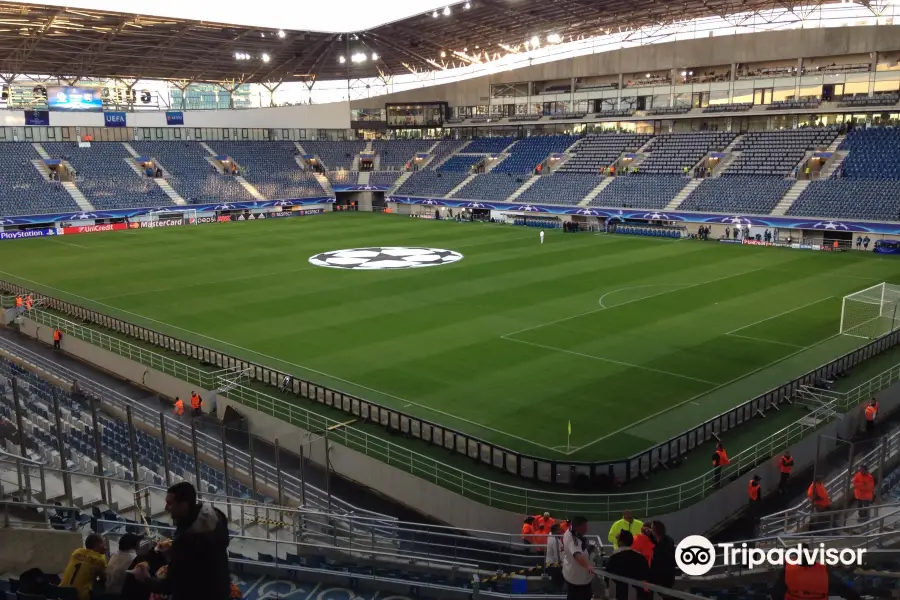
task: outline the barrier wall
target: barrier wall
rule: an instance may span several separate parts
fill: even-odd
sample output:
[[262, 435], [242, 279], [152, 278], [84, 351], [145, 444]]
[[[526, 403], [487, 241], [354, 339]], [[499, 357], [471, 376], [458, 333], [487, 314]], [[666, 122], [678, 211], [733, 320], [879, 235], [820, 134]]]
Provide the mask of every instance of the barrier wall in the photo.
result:
[[53, 530], [0, 528], [0, 573], [20, 573], [31, 568], [38, 568], [47, 573], [61, 573], [65, 568], [72, 551], [83, 546], [82, 532], [57, 531]]

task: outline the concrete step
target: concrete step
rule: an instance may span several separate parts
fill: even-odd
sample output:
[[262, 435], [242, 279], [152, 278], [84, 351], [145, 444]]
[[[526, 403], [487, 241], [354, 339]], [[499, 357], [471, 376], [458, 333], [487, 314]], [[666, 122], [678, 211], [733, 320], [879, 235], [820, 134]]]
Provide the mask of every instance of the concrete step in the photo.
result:
[[793, 184], [781, 199], [770, 214], [776, 216], [781, 215], [785, 215], [792, 205], [805, 189], [809, 186], [810, 182], [809, 180], [796, 180]]
[[96, 210], [94, 206], [90, 204], [90, 203], [81, 191], [77, 187], [75, 183], [71, 181], [63, 181], [62, 185], [77, 204], [83, 212], [90, 212]]
[[328, 196], [334, 197], [334, 192], [332, 187], [330, 183], [325, 175], [320, 173], [315, 173], [314, 175], [316, 179], [325, 191]]
[[188, 204], [184, 198], [163, 178], [153, 178], [154, 182], [159, 186], [176, 205], [186, 205]]
[[304, 155], [308, 154], [302, 146], [299, 141], [295, 141], [294, 144], [301, 154]]
[[579, 207], [584, 207], [589, 205], [602, 191], [606, 187], [616, 178], [612, 177], [606, 177], [590, 192], [578, 204]]
[[140, 177], [145, 177], [146, 175], [142, 170], [140, 166], [131, 158], [122, 158], [134, 172]]
[[126, 142], [122, 142], [122, 144], [125, 148], [128, 153], [133, 157], [139, 157], [140, 155], [130, 144]]
[[691, 179], [688, 183], [666, 206], [664, 210], [669, 211], [676, 210], [687, 198], [693, 190], [697, 188], [702, 183], [703, 179]]
[[819, 179], [827, 179], [831, 177], [843, 163], [849, 153], [848, 151], [834, 151], [832, 156], [821, 170], [819, 174]]
[[445, 197], [448, 198], [453, 198], [456, 193], [458, 192], [466, 185], [477, 176], [473, 174], [468, 176], [458, 185], [449, 192]]
[[215, 150], [212, 149], [209, 145], [204, 142], [199, 142], [200, 146], [206, 150], [211, 156], [214, 156], [218, 154]]
[[234, 179], [240, 183], [242, 187], [243, 187], [257, 200], [266, 200], [266, 198], [250, 183], [242, 176], [235, 176]]
[[744, 135], [742, 134], [736, 137], [722, 152], [729, 152], [733, 151], [734, 147], [738, 144], [744, 139]]
[[44, 180], [50, 180], [50, 169], [46, 164], [43, 159], [33, 159], [29, 162], [38, 170]]
[[834, 141], [828, 146], [827, 151], [832, 152], [837, 151], [840, 145], [847, 136], [843, 134], [836, 137]]
[[32, 143], [32, 146], [42, 159], [50, 159], [52, 158], [46, 150], [45, 150], [40, 143], [34, 142], [36, 143]]
[[731, 152], [722, 160], [719, 163], [713, 170], [712, 177], [719, 177], [743, 152]]
[[388, 191], [385, 195], [388, 197], [395, 193], [398, 188], [412, 175], [412, 172], [403, 172], [400, 176], [395, 182], [395, 183]]
[[367, 171], [358, 173], [358, 185], [368, 185], [370, 180], [371, 173]]
[[515, 200], [529, 188], [539, 179], [540, 175], [532, 175], [528, 180], [524, 182], [521, 186], [506, 199], [506, 202], [512, 202]]

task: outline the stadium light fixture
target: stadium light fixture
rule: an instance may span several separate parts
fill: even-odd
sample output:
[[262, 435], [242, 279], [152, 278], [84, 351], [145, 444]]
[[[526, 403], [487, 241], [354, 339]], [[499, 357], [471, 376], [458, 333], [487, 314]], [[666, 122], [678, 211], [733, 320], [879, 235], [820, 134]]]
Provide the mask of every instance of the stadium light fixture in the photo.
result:
[[260, 32], [260, 36], [263, 38], [265, 38], [265, 32]]
[[438, 14], [437, 10], [434, 10], [432, 14], [433, 19], [434, 18], [438, 18]]
[[261, 58], [264, 63], [268, 63], [270, 61], [270, 57], [267, 53], [263, 53], [261, 56]]
[[464, 5], [464, 9], [467, 10], [471, 8], [471, 6], [470, 2], [466, 2]]
[[553, 44], [557, 44], [561, 43], [562, 40], [560, 35], [555, 33], [554, 33], [547, 35], [547, 42]]
[[380, 58], [378, 54], [374, 52], [371, 55], [371, 59], [372, 61], [376, 61]]
[[282, 30], [278, 30], [277, 35], [280, 38], [285, 38], [286, 36], [285, 32]]
[[354, 63], [360, 63], [365, 62], [367, 59], [367, 55], [361, 52], [356, 52], [358, 53], [354, 53], [351, 57], [351, 61]]
[[646, 75], [646, 78], [650, 78], [651, 76], [650, 72], [649, 74], [648, 72]]
[[540, 43], [540, 41], [538, 37], [537, 36], [533, 36], [530, 40], [530, 45], [535, 48], [539, 47]]
[[440, 54], [441, 58], [445, 58], [446, 57], [446, 53], [447, 52], [443, 51], [442, 50]]
[[687, 75], [687, 71], [682, 71], [681, 74], [682, 77], [686, 77]]
[[338, 58], [338, 62], [342, 64], [343, 64], [347, 61], [346, 60], [344, 56], [339, 56]]
[[443, 15], [446, 16], [450, 16], [451, 12], [451, 10], [449, 6], [448, 6], [443, 9]]

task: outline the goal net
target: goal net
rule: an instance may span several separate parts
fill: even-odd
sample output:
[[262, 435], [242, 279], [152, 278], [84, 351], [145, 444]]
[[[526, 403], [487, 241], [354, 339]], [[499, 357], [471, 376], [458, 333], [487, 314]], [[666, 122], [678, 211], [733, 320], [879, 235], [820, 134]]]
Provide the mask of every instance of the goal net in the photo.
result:
[[900, 327], [900, 311], [898, 307], [900, 303], [900, 285], [881, 283], [874, 286], [846, 296], [843, 299], [840, 330], [840, 334], [869, 339], [873, 339], [886, 334]]

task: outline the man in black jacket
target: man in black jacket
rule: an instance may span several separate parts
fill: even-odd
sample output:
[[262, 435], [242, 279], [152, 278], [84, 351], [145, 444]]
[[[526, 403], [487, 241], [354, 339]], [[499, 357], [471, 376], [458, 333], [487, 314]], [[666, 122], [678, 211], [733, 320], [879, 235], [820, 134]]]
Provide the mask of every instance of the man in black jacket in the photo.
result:
[[[645, 557], [632, 549], [633, 537], [629, 531], [623, 529], [618, 536], [619, 549], [609, 557], [605, 570], [610, 574], [616, 575], [638, 581], [650, 581], [650, 568]], [[629, 600], [629, 585], [613, 581], [617, 600]], [[638, 589], [637, 594], [638, 599], [646, 597], [645, 591]]]
[[136, 570], [135, 577], [145, 583], [151, 592], [170, 595], [175, 600], [228, 600], [230, 595], [230, 579], [227, 549], [229, 541], [227, 521], [223, 513], [210, 505], [197, 502], [195, 488], [188, 482], [180, 482], [167, 489], [166, 502], [166, 511], [171, 515], [176, 526], [166, 578], [162, 579], [151, 577], [147, 569]]
[[665, 526], [662, 521], [656, 520], [652, 522], [652, 531], [656, 543], [654, 547], [650, 569], [650, 582], [656, 585], [670, 588], [674, 586], [677, 567], [675, 557], [676, 546], [673, 539], [667, 535]]

